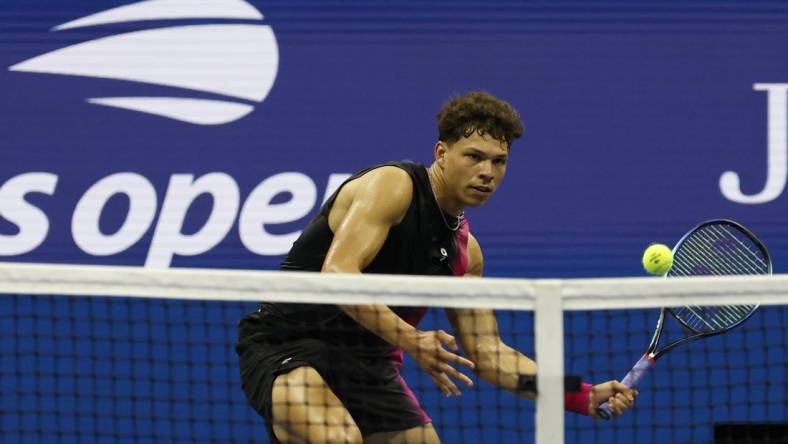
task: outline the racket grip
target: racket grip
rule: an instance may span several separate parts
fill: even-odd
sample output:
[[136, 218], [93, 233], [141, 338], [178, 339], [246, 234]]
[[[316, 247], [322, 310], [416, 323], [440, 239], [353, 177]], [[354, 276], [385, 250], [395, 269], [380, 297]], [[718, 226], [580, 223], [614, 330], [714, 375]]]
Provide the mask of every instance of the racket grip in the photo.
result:
[[[644, 355], [633, 367], [621, 381], [622, 384], [630, 388], [636, 387], [639, 382], [649, 369], [654, 365], [656, 361], [648, 355]], [[605, 402], [596, 409], [597, 416], [602, 419], [608, 420], [612, 418], [612, 414], [609, 407], [608, 402]]]

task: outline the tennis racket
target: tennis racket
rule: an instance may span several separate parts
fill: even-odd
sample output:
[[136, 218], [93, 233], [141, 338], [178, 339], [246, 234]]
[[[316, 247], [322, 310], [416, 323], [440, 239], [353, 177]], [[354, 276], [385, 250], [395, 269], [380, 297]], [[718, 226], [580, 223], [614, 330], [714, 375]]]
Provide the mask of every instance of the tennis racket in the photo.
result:
[[[772, 273], [771, 259], [767, 250], [761, 241], [751, 232], [739, 224], [730, 220], [711, 220], [700, 224], [682, 237], [673, 249], [674, 260], [673, 267], [667, 272], [666, 277], [696, 276], [705, 275], [764, 275]], [[705, 306], [665, 307], [661, 309], [655, 332], [645, 354], [633, 367], [621, 382], [628, 387], [634, 388], [642, 378], [661, 356], [677, 346], [698, 339], [724, 333], [741, 324], [753, 314], [759, 305], [729, 305], [725, 306]], [[687, 335], [659, 348], [659, 342], [666, 318], [672, 318], [683, 327]], [[597, 408], [597, 415], [604, 419], [610, 419], [612, 415], [607, 402]]]

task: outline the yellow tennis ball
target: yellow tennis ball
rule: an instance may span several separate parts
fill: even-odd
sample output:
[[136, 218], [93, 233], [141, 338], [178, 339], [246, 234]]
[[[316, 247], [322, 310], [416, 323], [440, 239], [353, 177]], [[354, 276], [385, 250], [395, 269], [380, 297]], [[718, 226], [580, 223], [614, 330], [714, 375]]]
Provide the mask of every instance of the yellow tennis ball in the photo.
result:
[[656, 275], [664, 275], [670, 270], [673, 264], [673, 255], [670, 248], [663, 244], [651, 244], [645, 251], [643, 255], [642, 262], [644, 269], [651, 274]]

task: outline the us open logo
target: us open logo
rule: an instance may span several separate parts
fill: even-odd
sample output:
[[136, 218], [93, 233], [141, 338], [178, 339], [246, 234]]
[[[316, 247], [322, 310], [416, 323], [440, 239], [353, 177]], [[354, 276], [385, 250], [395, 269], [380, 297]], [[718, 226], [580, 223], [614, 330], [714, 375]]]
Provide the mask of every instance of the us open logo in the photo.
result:
[[224, 23], [173, 26], [123, 33], [84, 42], [46, 53], [10, 66], [9, 71], [91, 77], [129, 81], [173, 87], [215, 95], [218, 98], [143, 96], [121, 97], [87, 97], [89, 103], [155, 115], [197, 125], [216, 125], [229, 123], [244, 117], [266, 98], [274, 83], [278, 68], [279, 57], [276, 39], [270, 26], [251, 23], [225, 23], [229, 20], [262, 21], [264, 15], [244, 0], [146, 0], [93, 14], [56, 26], [52, 31], [63, 31], [100, 25], [159, 20], [200, 19], [216, 19]]

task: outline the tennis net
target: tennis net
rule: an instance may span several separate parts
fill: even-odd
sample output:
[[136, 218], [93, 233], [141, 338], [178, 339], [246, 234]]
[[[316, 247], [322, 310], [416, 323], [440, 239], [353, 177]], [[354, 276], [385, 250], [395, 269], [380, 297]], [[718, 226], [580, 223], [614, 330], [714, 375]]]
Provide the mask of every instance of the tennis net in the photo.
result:
[[[786, 359], [788, 276], [708, 277], [667, 280], [640, 278], [557, 280], [469, 279], [190, 269], [156, 270], [137, 268], [0, 263], [0, 428], [3, 442], [267, 442], [264, 424], [243, 395], [235, 346], [238, 335], [237, 322], [263, 301], [308, 304], [376, 304], [431, 308], [418, 328], [453, 330], [441, 308], [495, 308], [501, 336], [506, 343], [539, 361], [537, 402], [519, 398], [473, 376], [475, 387], [462, 389], [463, 396], [447, 398], [411, 359], [406, 359], [402, 375], [431, 419], [443, 443], [632, 443], [672, 443], [783, 442], [788, 414], [788, 380]], [[593, 383], [622, 378], [649, 344], [660, 306], [763, 304], [752, 318], [732, 332], [679, 347], [665, 356], [639, 387], [641, 394], [631, 412], [609, 422], [564, 412], [564, 374], [578, 375]]]

